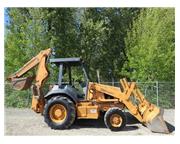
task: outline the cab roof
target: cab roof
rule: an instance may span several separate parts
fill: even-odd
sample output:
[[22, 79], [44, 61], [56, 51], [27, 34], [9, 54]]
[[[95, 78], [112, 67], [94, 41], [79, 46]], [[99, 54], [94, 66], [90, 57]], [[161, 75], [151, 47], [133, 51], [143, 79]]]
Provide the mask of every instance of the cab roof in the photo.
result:
[[82, 62], [81, 58], [77, 57], [73, 57], [75, 58], [58, 58], [50, 59], [50, 63], [55, 63], [57, 65], [63, 64], [68, 65], [78, 65], [82, 64]]

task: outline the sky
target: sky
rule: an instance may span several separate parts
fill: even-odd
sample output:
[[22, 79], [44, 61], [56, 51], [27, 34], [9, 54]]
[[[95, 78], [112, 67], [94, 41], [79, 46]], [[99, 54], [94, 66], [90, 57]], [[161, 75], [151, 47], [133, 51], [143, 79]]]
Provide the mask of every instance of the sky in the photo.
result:
[[7, 12], [7, 8], [4, 8], [4, 23], [6, 26], [9, 22], [9, 17]]

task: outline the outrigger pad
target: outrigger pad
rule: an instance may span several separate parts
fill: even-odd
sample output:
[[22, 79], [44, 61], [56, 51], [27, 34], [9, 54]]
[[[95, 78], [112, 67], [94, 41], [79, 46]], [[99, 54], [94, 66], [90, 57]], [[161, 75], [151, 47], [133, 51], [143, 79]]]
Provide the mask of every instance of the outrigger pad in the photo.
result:
[[34, 76], [30, 77], [20, 78], [14, 78], [12, 81], [12, 85], [14, 89], [19, 90], [25, 90], [31, 87], [33, 79], [34, 79]]
[[162, 109], [160, 109], [160, 113], [148, 124], [147, 125], [148, 128], [151, 129], [152, 132], [161, 133], [165, 133], [166, 134], [170, 133], [166, 124], [163, 118], [164, 110]]

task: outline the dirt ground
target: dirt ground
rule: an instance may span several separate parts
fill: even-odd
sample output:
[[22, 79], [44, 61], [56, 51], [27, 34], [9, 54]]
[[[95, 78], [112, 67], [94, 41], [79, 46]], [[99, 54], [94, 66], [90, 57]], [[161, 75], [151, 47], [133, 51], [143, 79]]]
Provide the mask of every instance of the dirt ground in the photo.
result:
[[[5, 135], [64, 135], [64, 136], [68, 135], [72, 136], [77, 135], [88, 135], [95, 136], [99, 135], [103, 136], [118, 135], [164, 135], [166, 134], [153, 133], [148, 129], [141, 124], [136, 121], [129, 113], [125, 114], [127, 115], [127, 124], [124, 130], [122, 131], [116, 132], [112, 132], [108, 129], [106, 128], [104, 124], [103, 119], [95, 120], [77, 120], [71, 128], [72, 129], [64, 130], [53, 130], [47, 126], [47, 125], [44, 121], [44, 117], [39, 114], [34, 113], [31, 109], [25, 109], [9, 108], [5, 108]], [[174, 118], [175, 112], [173, 109], [169, 109], [164, 111], [164, 118], [167, 124], [169, 129], [172, 132], [168, 135], [174, 135], [175, 131], [175, 125]]]

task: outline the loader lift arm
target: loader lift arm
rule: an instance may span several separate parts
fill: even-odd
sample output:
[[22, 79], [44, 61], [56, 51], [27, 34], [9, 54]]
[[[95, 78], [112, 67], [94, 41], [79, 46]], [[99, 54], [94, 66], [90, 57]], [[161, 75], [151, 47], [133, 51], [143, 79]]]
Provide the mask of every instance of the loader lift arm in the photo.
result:
[[[35, 78], [35, 83], [32, 88], [33, 90], [32, 105], [32, 109], [36, 112], [40, 112], [42, 113], [44, 106], [44, 100], [43, 95], [41, 89], [45, 80], [46, 80], [49, 74], [46, 65], [46, 61], [47, 57], [51, 54], [51, 48], [49, 48], [45, 50], [42, 50], [39, 54], [34, 57], [29, 61], [21, 68], [16, 72], [8, 77], [8, 80], [12, 82], [13, 87], [18, 90], [24, 90], [30, 88], [32, 84], [32, 82]], [[33, 76], [22, 78], [24, 74], [25, 74], [37, 66], [38, 64], [38, 67], [37, 72], [35, 76]]]

